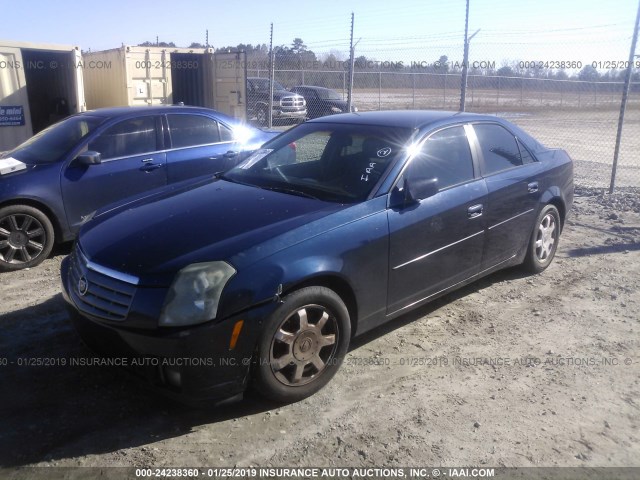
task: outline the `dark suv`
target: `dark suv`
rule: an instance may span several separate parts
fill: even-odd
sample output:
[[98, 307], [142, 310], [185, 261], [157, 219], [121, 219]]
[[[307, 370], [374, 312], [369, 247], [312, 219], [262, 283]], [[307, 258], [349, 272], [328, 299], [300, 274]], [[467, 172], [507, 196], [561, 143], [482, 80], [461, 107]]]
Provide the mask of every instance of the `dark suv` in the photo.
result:
[[[287, 90], [278, 82], [274, 80], [273, 89], [273, 119], [293, 119], [300, 122], [306, 120], [307, 112], [306, 103], [304, 97]], [[247, 113], [249, 118], [255, 118], [259, 125], [266, 125], [268, 121], [268, 109], [270, 89], [269, 79], [264, 78], [251, 77], [247, 79]]]

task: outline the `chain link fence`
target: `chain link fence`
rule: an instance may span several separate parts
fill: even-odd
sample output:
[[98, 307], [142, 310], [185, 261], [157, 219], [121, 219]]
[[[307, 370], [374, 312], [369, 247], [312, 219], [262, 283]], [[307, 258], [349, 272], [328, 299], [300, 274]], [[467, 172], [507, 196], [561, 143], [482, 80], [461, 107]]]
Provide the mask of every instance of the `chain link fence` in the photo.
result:
[[[483, 44], [479, 35], [470, 45], [469, 72], [466, 84], [466, 111], [501, 116], [519, 125], [548, 146], [565, 148], [574, 159], [576, 186], [606, 188], [610, 184], [617, 128], [624, 83], [625, 62], [609, 64], [596, 58], [592, 60], [531, 61], [528, 44], [494, 42], [490, 39]], [[274, 47], [272, 57], [266, 50], [248, 57], [248, 77], [270, 78], [272, 66], [274, 80], [289, 90], [299, 86], [314, 86], [332, 89], [346, 102], [351, 91], [353, 104], [359, 111], [411, 109], [459, 110], [462, 85], [463, 37], [444, 44], [433, 45], [428, 40], [396, 39], [389, 45], [382, 46], [378, 40], [363, 40], [354, 47], [353, 82], [350, 82], [351, 59], [349, 37], [345, 34], [345, 41], [324, 49], [304, 45], [300, 39], [295, 39], [291, 46]], [[636, 187], [640, 184], [640, 58], [636, 55], [623, 129], [616, 178], [616, 187]], [[589, 58], [588, 49], [602, 40], [597, 37], [590, 39], [572, 40], [563, 46], [562, 52], [575, 50], [575, 58]], [[632, 40], [628, 36], [613, 41], [626, 58]]]

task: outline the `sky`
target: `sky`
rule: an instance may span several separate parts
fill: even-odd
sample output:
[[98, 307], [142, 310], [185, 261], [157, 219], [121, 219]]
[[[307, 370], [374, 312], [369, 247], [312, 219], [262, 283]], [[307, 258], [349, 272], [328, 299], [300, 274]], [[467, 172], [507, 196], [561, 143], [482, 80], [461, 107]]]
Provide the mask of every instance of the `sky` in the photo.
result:
[[[270, 24], [274, 23], [274, 45], [290, 45], [294, 38], [300, 37], [310, 50], [323, 54], [334, 53], [347, 59], [348, 53], [351, 13], [355, 13], [356, 54], [379, 60], [434, 61], [442, 55], [461, 60], [465, 12], [465, 0], [358, 0], [290, 1], [286, 0], [242, 1], [140, 0], [95, 2], [26, 0], [0, 0], [0, 11], [3, 17], [0, 40], [78, 45], [82, 50], [98, 51], [158, 39], [185, 47], [194, 42], [205, 43], [205, 31], [209, 29], [209, 43], [215, 47], [232, 45], [269, 43]], [[469, 34], [481, 29], [471, 42], [471, 58], [501, 62], [521, 60], [579, 61], [583, 64], [607, 60], [627, 61], [639, 0], [470, 0]]]

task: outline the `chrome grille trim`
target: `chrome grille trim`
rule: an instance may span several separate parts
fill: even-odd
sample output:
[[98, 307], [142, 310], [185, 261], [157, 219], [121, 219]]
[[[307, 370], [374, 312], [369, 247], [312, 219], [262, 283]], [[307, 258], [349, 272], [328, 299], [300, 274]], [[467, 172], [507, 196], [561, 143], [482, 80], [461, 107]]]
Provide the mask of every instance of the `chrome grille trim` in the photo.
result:
[[[103, 271], [113, 272], [111, 269], [102, 268], [98, 270], [92, 262], [88, 261], [77, 245], [71, 254], [70, 269], [70, 293], [72, 299], [80, 311], [92, 316], [113, 321], [122, 321], [127, 317], [136, 289], [135, 285], [112, 276], [106, 275]], [[79, 285], [82, 278], [86, 281], [86, 291], [82, 295]]]
[[303, 97], [298, 95], [292, 96], [282, 97], [280, 103], [281, 107], [297, 107], [301, 108], [305, 106], [305, 101]]

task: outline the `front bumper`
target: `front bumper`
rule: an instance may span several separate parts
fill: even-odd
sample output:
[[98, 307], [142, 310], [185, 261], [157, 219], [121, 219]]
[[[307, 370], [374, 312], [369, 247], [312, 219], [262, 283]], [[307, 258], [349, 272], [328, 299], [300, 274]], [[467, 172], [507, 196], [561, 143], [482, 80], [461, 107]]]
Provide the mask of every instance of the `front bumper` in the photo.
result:
[[307, 114], [307, 109], [301, 110], [296, 110], [298, 111], [292, 110], [281, 109], [274, 106], [273, 111], [273, 118], [291, 118], [302, 119], [306, 118]]
[[[264, 321], [275, 307], [275, 302], [271, 302], [223, 320], [184, 328], [160, 328], [148, 329], [127, 327], [127, 321], [108, 321], [80, 312], [74, 301], [71, 290], [77, 287], [72, 284], [70, 272], [70, 256], [63, 260], [61, 271], [62, 289], [72, 323], [85, 344], [98, 355], [108, 358], [119, 358], [132, 371], [145, 378], [154, 386], [172, 396], [189, 403], [211, 402], [235, 396], [246, 390], [254, 350]], [[239, 320], [245, 321], [234, 349], [229, 348], [234, 327]], [[137, 291], [134, 296], [132, 309], [136, 308]]]

